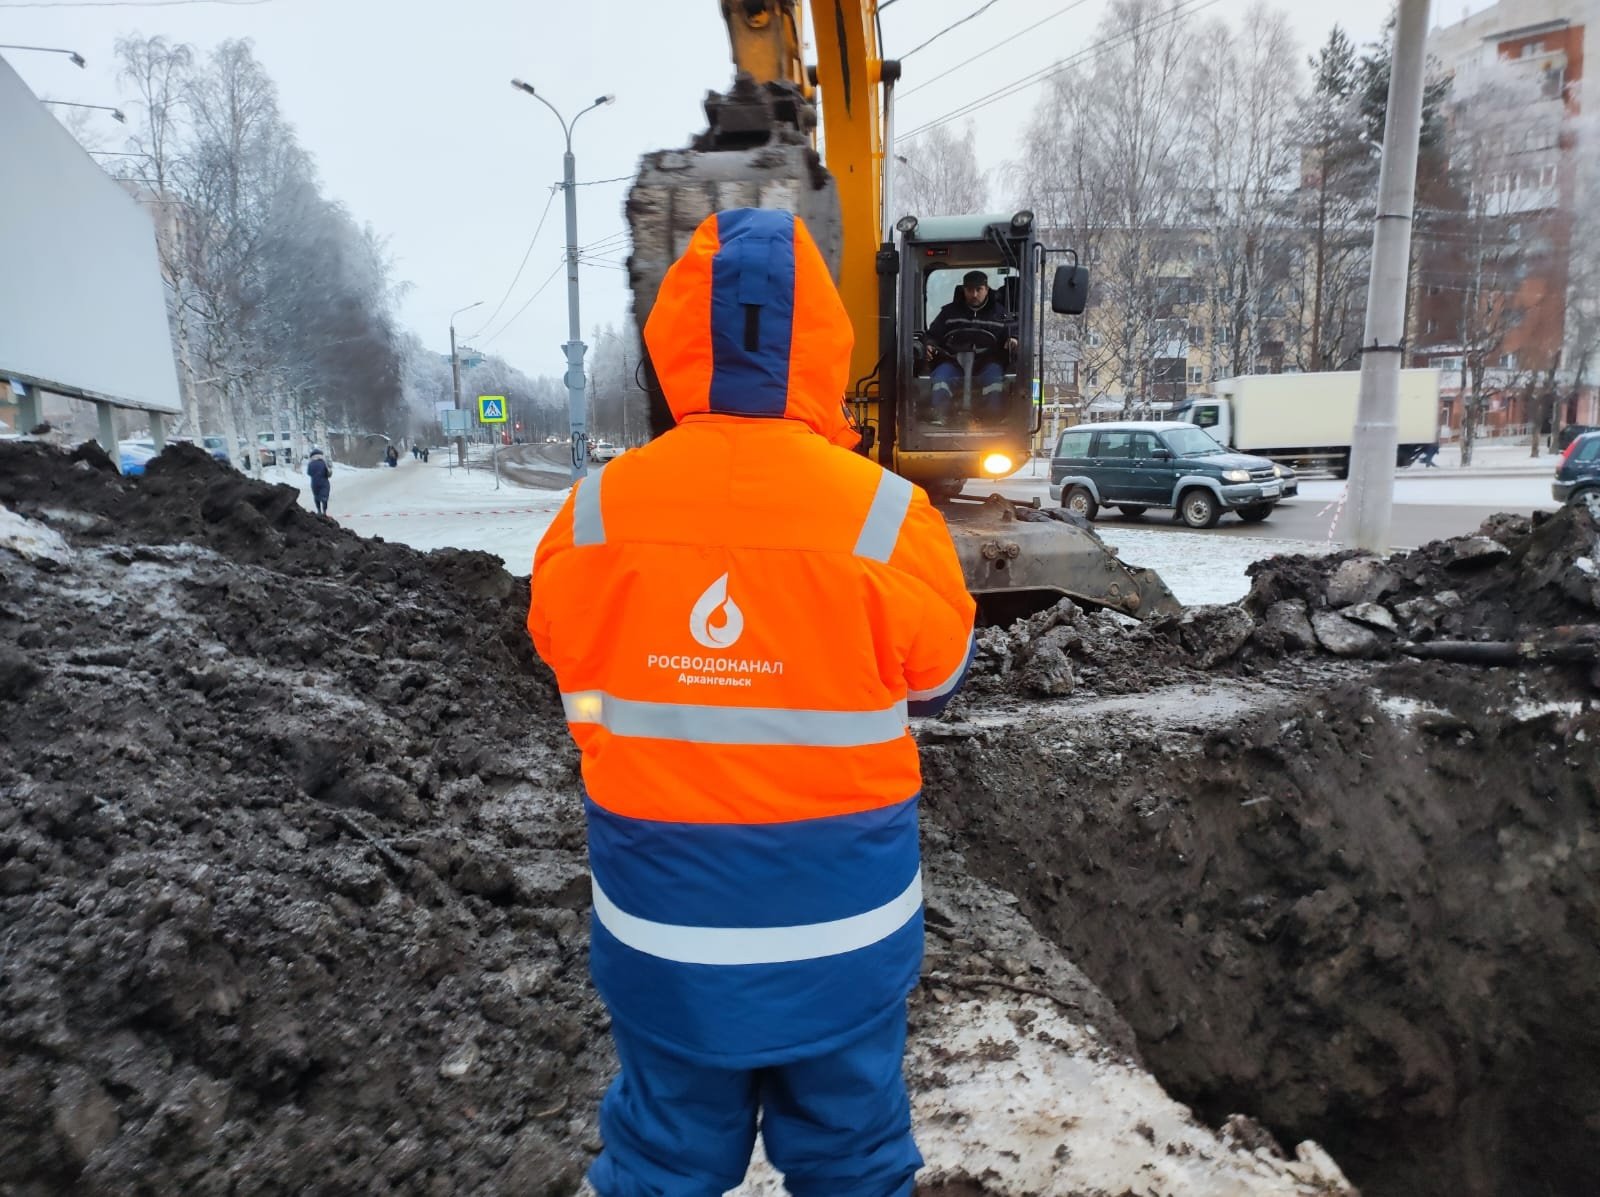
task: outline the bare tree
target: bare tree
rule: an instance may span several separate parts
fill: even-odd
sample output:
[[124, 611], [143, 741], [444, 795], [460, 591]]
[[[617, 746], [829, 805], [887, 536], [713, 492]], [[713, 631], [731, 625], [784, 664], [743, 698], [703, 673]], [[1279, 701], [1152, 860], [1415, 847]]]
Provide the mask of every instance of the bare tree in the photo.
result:
[[986, 210], [989, 186], [978, 162], [975, 129], [970, 120], [960, 137], [946, 125], [936, 126], [908, 140], [896, 156], [894, 204], [896, 215], [912, 214], [923, 216], [978, 214]]
[[1546, 237], [1549, 226], [1540, 215], [1554, 205], [1555, 176], [1541, 174], [1559, 152], [1561, 106], [1541, 95], [1538, 78], [1514, 63], [1494, 62], [1457, 84], [1446, 136], [1450, 189], [1443, 211], [1421, 238], [1429, 259], [1420, 281], [1455, 301], [1455, 343], [1460, 347], [1463, 403], [1461, 461], [1470, 465], [1492, 379], [1500, 392], [1514, 391], [1531, 372], [1543, 371], [1553, 364], [1517, 356], [1511, 337], [1528, 316], [1535, 300], [1527, 284], [1550, 269], [1557, 249]]
[[1226, 368], [1231, 374], [1254, 373], [1260, 368], [1263, 318], [1282, 309], [1293, 235], [1286, 217], [1298, 160], [1294, 136], [1292, 100], [1299, 88], [1298, 52], [1285, 13], [1257, 0], [1244, 15], [1242, 31], [1237, 34], [1221, 21], [1213, 22], [1197, 36], [1190, 81], [1194, 137], [1195, 217], [1202, 230], [1197, 254], [1207, 267], [1206, 314], [1212, 346], [1228, 349]]
[[168, 295], [169, 314], [180, 372], [184, 413], [178, 430], [199, 433], [203, 425], [200, 389], [191, 349], [191, 314], [186, 302], [188, 286], [186, 235], [189, 222], [176, 184], [181, 161], [186, 114], [186, 81], [194, 63], [192, 49], [158, 37], [123, 37], [116, 42], [120, 81], [133, 87], [138, 98], [132, 105], [137, 118], [127, 145], [139, 156], [123, 175], [144, 203], [150, 204], [157, 231], [158, 256]]

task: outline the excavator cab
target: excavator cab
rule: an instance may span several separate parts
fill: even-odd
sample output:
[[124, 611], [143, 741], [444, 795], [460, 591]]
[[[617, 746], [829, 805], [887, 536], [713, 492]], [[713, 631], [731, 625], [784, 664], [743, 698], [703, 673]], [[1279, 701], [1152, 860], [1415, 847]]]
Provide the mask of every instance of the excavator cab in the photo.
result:
[[[1026, 461], [1032, 433], [1036, 430], [1035, 368], [1045, 292], [1056, 305], [1058, 287], [1045, 284], [1045, 254], [1036, 236], [1031, 212], [1008, 215], [905, 217], [897, 223], [894, 344], [883, 349], [894, 358], [893, 382], [880, 397], [894, 412], [880, 410], [881, 434], [892, 443], [895, 468], [941, 497], [959, 492], [964, 479], [997, 479], [1010, 475]], [[963, 302], [963, 279], [974, 270], [984, 272], [996, 305], [988, 311], [995, 319], [964, 326], [955, 334], [937, 338], [930, 331], [942, 307]]]

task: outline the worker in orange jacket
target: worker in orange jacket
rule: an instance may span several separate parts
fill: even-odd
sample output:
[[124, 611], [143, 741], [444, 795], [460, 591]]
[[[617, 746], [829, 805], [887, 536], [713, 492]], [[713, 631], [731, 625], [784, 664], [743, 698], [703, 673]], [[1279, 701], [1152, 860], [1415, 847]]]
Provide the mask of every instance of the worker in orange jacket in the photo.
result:
[[824, 262], [804, 224], [788, 212], [743, 208], [708, 217], [664, 280], [644, 335], [677, 427], [580, 482], [536, 551], [528, 625], [538, 653], [554, 670], [583, 767], [593, 888], [591, 974], [609, 1009], [621, 1071], [600, 1108], [604, 1147], [587, 1178], [602, 1197], [709, 1197], [735, 1187], [746, 1173], [759, 1123], [767, 1153], [798, 1197], [896, 1197], [910, 1193], [918, 1166], [903, 1075], [907, 997], [919, 974], [923, 940], [917, 810], [921, 774], [907, 715], [937, 712], [959, 686], [971, 657], [974, 610], [946, 527], [921, 490], [860, 455], [843, 404], [853, 332]]

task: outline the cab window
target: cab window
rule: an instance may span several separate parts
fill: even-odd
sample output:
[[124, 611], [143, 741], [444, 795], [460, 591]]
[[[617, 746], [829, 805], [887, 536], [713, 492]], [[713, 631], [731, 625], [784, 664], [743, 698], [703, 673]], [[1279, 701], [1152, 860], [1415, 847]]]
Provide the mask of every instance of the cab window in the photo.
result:
[[1061, 434], [1058, 441], [1055, 456], [1061, 458], [1088, 458], [1092, 431], [1083, 431], [1068, 431]]
[[1198, 405], [1191, 411], [1192, 423], [1201, 428], [1213, 428], [1219, 423], [1220, 408], [1215, 405]]
[[1153, 458], [1157, 449], [1162, 447], [1158, 438], [1152, 432], [1138, 432], [1133, 435], [1133, 456], [1138, 459], [1148, 460]]
[[1128, 459], [1132, 457], [1133, 433], [1124, 431], [1098, 433], [1094, 453], [1095, 458]]

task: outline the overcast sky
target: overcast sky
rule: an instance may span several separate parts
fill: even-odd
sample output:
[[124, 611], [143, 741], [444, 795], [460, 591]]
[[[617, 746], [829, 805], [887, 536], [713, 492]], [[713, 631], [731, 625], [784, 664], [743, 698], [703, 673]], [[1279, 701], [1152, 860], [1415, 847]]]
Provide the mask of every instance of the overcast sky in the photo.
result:
[[[248, 37], [280, 92], [280, 107], [316, 160], [327, 191], [388, 239], [399, 279], [410, 285], [399, 314], [428, 344], [446, 350], [450, 311], [480, 299], [487, 305], [460, 318], [457, 334], [472, 335], [505, 294], [561, 169], [562, 136], [550, 111], [508, 85], [514, 75], [533, 83], [569, 116], [602, 93], [616, 93], [616, 103], [584, 116], [574, 141], [580, 181], [629, 176], [643, 151], [681, 145], [703, 128], [702, 93], [732, 82], [719, 0], [323, 0], [74, 4], [65, 0], [0, 0], [0, 41], [72, 48], [90, 59], [84, 72], [57, 56], [2, 51], [41, 97], [116, 105], [132, 98], [115, 77], [112, 43], [124, 34], [162, 34], [205, 50], [227, 37]], [[970, 98], [1092, 45], [1107, 0], [995, 0], [986, 13], [905, 60], [902, 92], [1064, 8], [1032, 34], [903, 100], [897, 113], [902, 130], [938, 117]], [[523, 275], [496, 320], [476, 342], [532, 373], [560, 374], [566, 329], [565, 284], [559, 273], [564, 233], [558, 196]], [[1391, 0], [1282, 0], [1307, 53], [1338, 20], [1359, 45], [1376, 38]], [[901, 55], [985, 0], [895, 0], [882, 15], [887, 56]], [[627, 307], [623, 244], [582, 275], [584, 340], [596, 323], [620, 325]], [[1040, 91], [1035, 87], [975, 115], [984, 167], [997, 170], [1018, 153], [1015, 135]], [[622, 232], [623, 181], [580, 188], [579, 242], [594, 243]], [[1188, 0], [1196, 20], [1240, 21], [1249, 0]], [[1456, 20], [1485, 0], [1434, 0], [1434, 21]], [[105, 117], [103, 149], [121, 149], [121, 128]], [[548, 278], [545, 288], [514, 323], [498, 331]]]

